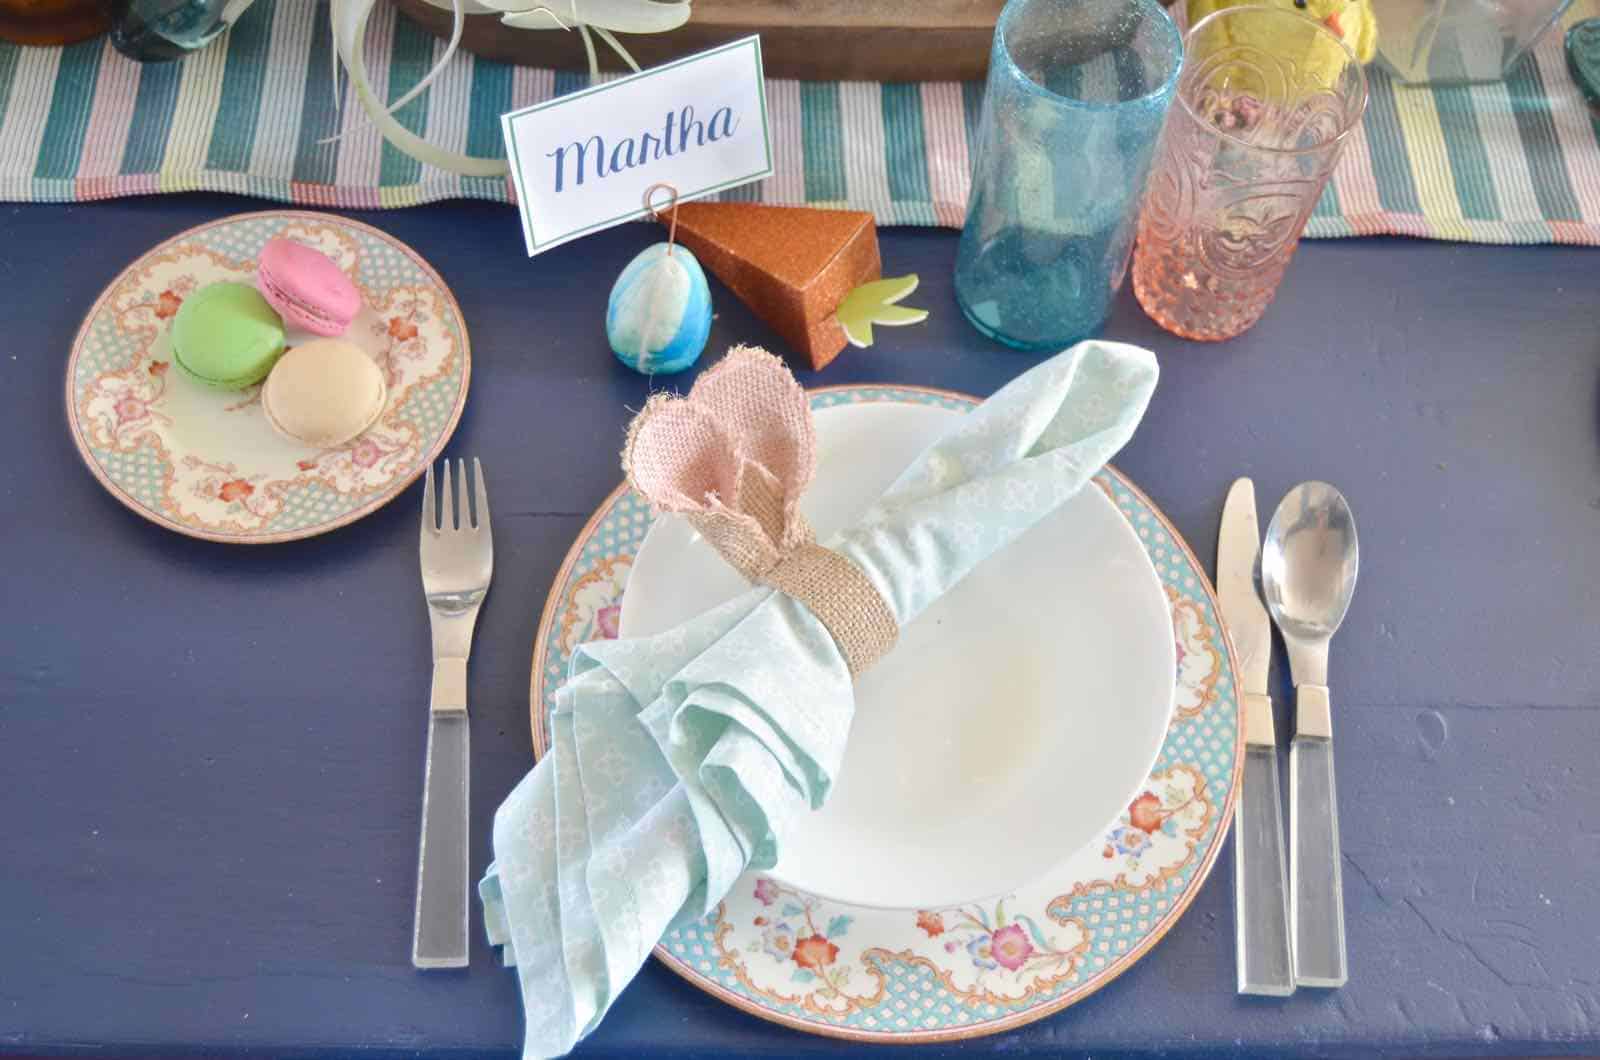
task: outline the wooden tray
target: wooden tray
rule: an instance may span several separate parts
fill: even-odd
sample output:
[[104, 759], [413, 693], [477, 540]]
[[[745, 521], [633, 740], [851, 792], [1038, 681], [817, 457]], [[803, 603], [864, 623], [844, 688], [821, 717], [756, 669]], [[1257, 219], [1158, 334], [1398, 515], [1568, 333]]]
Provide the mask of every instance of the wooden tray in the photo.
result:
[[[982, 79], [986, 72], [993, 29], [1004, 0], [694, 0], [690, 22], [670, 33], [619, 37], [643, 68], [754, 33], [761, 34], [764, 68], [769, 77], [827, 80], [913, 81]], [[584, 50], [578, 33], [520, 30], [503, 25], [495, 14], [467, 16], [462, 46], [481, 56], [524, 65], [570, 70], [588, 69]], [[400, 10], [431, 33], [448, 38], [452, 15], [423, 0], [397, 0]], [[626, 70], [621, 60], [603, 43], [597, 42], [601, 69]]]

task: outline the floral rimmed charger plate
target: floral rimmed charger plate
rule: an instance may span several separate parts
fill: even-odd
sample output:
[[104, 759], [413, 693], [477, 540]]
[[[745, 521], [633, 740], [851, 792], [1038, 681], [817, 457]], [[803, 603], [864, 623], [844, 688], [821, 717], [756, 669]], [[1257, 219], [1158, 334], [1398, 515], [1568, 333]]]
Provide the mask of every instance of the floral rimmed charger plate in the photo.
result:
[[[861, 1040], [926, 1041], [992, 1034], [1043, 1017], [1085, 997], [1125, 970], [1166, 933], [1194, 896], [1210, 869], [1231, 817], [1241, 749], [1232, 660], [1209, 583], [1187, 546], [1149, 501], [1113, 469], [1094, 480], [1139, 536], [1170, 608], [1177, 665], [1171, 717], [1154, 764], [1121, 813], [1094, 840], [1002, 898], [928, 908], [856, 904], [823, 897], [766, 874], [748, 873], [713, 915], [664, 938], [656, 956], [695, 985], [755, 1015], [814, 1033]], [[531, 693], [535, 753], [547, 748], [548, 697], [564, 676], [573, 648], [589, 639], [618, 636], [623, 592], [652, 517], [644, 502], [624, 486], [600, 507], [573, 545], [547, 603], [535, 645]], [[813, 408], [883, 401], [968, 409], [974, 398], [925, 389], [850, 386], [812, 392]], [[973, 857], [983, 857], [982, 835], [974, 837]]]
[[[95, 476], [121, 503], [159, 525], [191, 536], [230, 543], [273, 543], [314, 536], [358, 520], [394, 498], [441, 452], [462, 414], [470, 376], [470, 343], [456, 301], [442, 279], [414, 250], [375, 228], [332, 215], [297, 211], [271, 211], [230, 217], [188, 230], [150, 250], [115, 278], [90, 310], [73, 344], [67, 368], [66, 393], [69, 426], [80, 453]], [[325, 253], [352, 276], [365, 305], [344, 337], [367, 351], [385, 372], [390, 392], [385, 410], [372, 428], [346, 446], [322, 450], [293, 443], [273, 433], [260, 409], [259, 386], [233, 393], [195, 385], [172, 366], [167, 337], [170, 320], [189, 292], [224, 279], [252, 284], [257, 254], [270, 238], [297, 239]], [[289, 330], [290, 345], [314, 337]]]

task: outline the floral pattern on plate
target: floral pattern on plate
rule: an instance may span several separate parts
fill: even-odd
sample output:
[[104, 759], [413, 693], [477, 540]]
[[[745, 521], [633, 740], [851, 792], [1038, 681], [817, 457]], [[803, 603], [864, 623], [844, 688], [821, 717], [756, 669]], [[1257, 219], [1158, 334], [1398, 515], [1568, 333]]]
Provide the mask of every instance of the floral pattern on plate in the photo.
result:
[[809, 895], [766, 876], [756, 876], [750, 891], [760, 910], [745, 925], [720, 915], [714, 936], [718, 956], [751, 992], [779, 1003], [797, 1005], [822, 1016], [842, 1016], [882, 1004], [890, 989], [889, 965], [915, 962], [934, 975], [949, 994], [971, 1004], [1013, 1001], [1072, 972], [1088, 945], [1088, 936], [1080, 924], [1042, 922], [1026, 913], [1007, 914], [1005, 898], [994, 903], [915, 912], [915, 945], [892, 952], [872, 943], [883, 938], [850, 931], [860, 911]]
[[599, 562], [576, 581], [567, 595], [561, 617], [558, 635], [561, 650], [569, 656], [580, 644], [599, 639], [615, 639], [619, 636], [621, 599], [632, 564], [631, 556], [611, 556]]
[[1216, 696], [1217, 684], [1223, 674], [1224, 648], [1213, 637], [1205, 612], [1198, 601], [1180, 594], [1171, 584], [1166, 584], [1165, 590], [1172, 608], [1176, 645], [1177, 677], [1173, 719], [1175, 724], [1191, 719], [1202, 713]]
[[[113, 281], [87, 316], [72, 349], [67, 378], [69, 421], [84, 461], [119, 500], [146, 517], [185, 534], [232, 542], [270, 542], [311, 536], [351, 522], [394, 498], [443, 449], [464, 405], [470, 371], [470, 347], [458, 308], [441, 279], [415, 252], [375, 229], [331, 215], [277, 211], [237, 216], [190, 230], [149, 251]], [[266, 240], [286, 236], [316, 247], [350, 273], [363, 295], [364, 307], [345, 336], [374, 358], [386, 374], [390, 400], [375, 426], [346, 446], [321, 450], [297, 445], [273, 434], [261, 414], [258, 387], [235, 393], [207, 390], [174, 371], [166, 332], [184, 297], [218, 280], [253, 283], [255, 257]]]
[[[747, 873], [713, 915], [673, 932], [656, 948], [657, 957], [695, 985], [746, 1011], [805, 1031], [860, 1040], [909, 1041], [961, 1038], [997, 1032], [1055, 1012], [1096, 990], [1137, 960], [1170, 929], [1207, 876], [1230, 822], [1242, 750], [1230, 652], [1209, 583], [1189, 549], [1152, 504], [1113, 469], [1095, 479], [1140, 536], [1171, 603], [1178, 658], [1174, 714], [1163, 746], [1144, 786], [1098, 841], [1068, 855], [1042, 877], [994, 901], [940, 909], [887, 909], [847, 905], [808, 894], [761, 873]], [[613, 635], [628, 570], [651, 521], [646, 503], [620, 487], [582, 530], [555, 582], [536, 641], [532, 693], [535, 751], [546, 748], [548, 702], [579, 642]], [[976, 402], [958, 394], [913, 388], [847, 386], [813, 391], [815, 408], [851, 402], [900, 401], [967, 409]]]

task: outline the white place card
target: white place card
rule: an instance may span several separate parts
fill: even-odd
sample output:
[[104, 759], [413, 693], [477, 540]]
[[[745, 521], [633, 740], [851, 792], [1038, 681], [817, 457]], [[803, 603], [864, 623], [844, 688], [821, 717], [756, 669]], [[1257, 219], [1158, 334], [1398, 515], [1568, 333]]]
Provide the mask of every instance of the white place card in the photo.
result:
[[[671, 184], [682, 202], [763, 178], [773, 172], [759, 36], [751, 36], [635, 74], [502, 115], [502, 124], [530, 256], [589, 233], [645, 216], [643, 194], [653, 183]], [[667, 197], [657, 193], [656, 205], [664, 205]]]

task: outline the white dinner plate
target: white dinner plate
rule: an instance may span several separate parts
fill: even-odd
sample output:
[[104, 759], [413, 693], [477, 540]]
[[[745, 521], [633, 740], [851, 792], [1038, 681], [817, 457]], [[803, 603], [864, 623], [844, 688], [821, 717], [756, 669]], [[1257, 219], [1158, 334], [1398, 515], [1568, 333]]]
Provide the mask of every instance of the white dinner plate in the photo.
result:
[[[842, 903], [889, 908], [935, 908], [988, 900], [1040, 875], [1067, 854], [1093, 841], [1129, 804], [1151, 771], [1173, 707], [1175, 655], [1171, 608], [1144, 546], [1104, 491], [1091, 486], [1008, 547], [991, 557], [905, 629], [893, 651], [858, 680], [856, 713], [843, 765], [827, 804], [786, 837], [774, 879], [800, 890]], [[940, 406], [881, 402], [818, 409], [819, 467], [801, 506], [822, 540], [853, 523], [915, 457], [961, 414]], [[647, 635], [673, 627], [746, 590], [741, 578], [679, 517], [657, 519], [636, 555], [622, 602], [621, 635]]]

